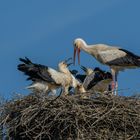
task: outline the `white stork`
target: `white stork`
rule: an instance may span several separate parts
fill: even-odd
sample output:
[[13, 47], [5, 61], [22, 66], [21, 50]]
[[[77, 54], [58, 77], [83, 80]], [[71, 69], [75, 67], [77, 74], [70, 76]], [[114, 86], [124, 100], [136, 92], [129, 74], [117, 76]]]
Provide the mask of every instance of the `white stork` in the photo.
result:
[[117, 76], [118, 72], [127, 69], [136, 68], [140, 67], [140, 56], [138, 56], [129, 51], [122, 49], [118, 47], [111, 46], [104, 44], [87, 45], [87, 44], [83, 39], [79, 38], [78, 38], [74, 40], [74, 62], [75, 64], [76, 52], [78, 55], [78, 62], [80, 65], [80, 51], [81, 49], [86, 52], [93, 56], [96, 59], [101, 63], [109, 66], [110, 67], [113, 78], [113, 84], [112, 82], [113, 89], [115, 92], [116, 95], [117, 93], [118, 84], [117, 81]]
[[86, 74], [86, 76], [83, 82], [83, 86], [87, 91], [92, 93], [94, 92], [98, 92], [98, 91], [103, 93], [104, 92], [109, 90], [109, 85], [112, 79], [112, 77], [111, 73], [104, 71], [97, 67], [93, 69], [84, 67], [85, 66], [81, 66], [82, 70], [84, 70]]
[[81, 93], [86, 92], [82, 84], [83, 83], [81, 83], [73, 76], [71, 72], [68, 68], [69, 65], [74, 64], [72, 63], [67, 64], [66, 62], [70, 60], [72, 58], [67, 59], [69, 60], [63, 61], [60, 63], [59, 63], [58, 67], [60, 72], [64, 73], [65, 78], [64, 76], [64, 78], [61, 83], [63, 82], [64, 87], [63, 85], [63, 87], [66, 95], [68, 94], [68, 91], [69, 87], [73, 87], [75, 91], [76, 95], [77, 93]]
[[73, 77], [68, 68], [68, 65], [71, 65], [66, 63], [69, 59], [65, 61], [60, 62], [58, 65], [58, 67], [59, 71], [56, 70], [47, 66], [42, 65], [33, 63], [27, 58], [24, 59], [20, 58], [20, 61], [24, 63], [18, 65], [18, 70], [19, 70], [25, 73], [25, 75], [27, 75], [30, 77], [26, 80], [31, 80], [33, 81], [32, 85], [31, 85], [26, 88], [33, 90], [33, 92], [38, 93], [49, 93], [50, 91], [54, 93], [54, 91], [55, 93], [57, 88], [61, 87], [63, 91], [63, 93], [68, 94], [68, 90], [70, 86], [75, 87], [73, 88], [78, 88], [80, 91], [82, 87], [81, 87], [79, 82]]

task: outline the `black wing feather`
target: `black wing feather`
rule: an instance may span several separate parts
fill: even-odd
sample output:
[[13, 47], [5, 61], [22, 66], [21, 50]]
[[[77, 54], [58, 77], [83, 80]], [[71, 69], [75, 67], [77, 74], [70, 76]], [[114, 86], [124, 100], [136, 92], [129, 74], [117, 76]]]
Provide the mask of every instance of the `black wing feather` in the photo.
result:
[[136, 66], [140, 67], [140, 56], [138, 56], [129, 51], [128, 51], [124, 49], [118, 49], [126, 53], [126, 56], [118, 58], [116, 58], [116, 59], [106, 63], [109, 65], [124, 66]]
[[50, 73], [48, 71], [49, 67], [43, 65], [32, 63], [26, 56], [25, 59], [21, 58], [20, 59], [21, 63], [22, 61], [23, 63], [18, 65], [17, 68], [18, 70], [24, 72], [25, 75], [30, 76], [26, 79], [29, 80], [36, 81], [41, 80], [51, 83], [55, 83], [55, 82], [51, 77]]
[[140, 59], [140, 56], [136, 55], [133, 53], [127, 50], [120, 48], [122, 49], [118, 49], [127, 53], [127, 55], [131, 56], [137, 59]]

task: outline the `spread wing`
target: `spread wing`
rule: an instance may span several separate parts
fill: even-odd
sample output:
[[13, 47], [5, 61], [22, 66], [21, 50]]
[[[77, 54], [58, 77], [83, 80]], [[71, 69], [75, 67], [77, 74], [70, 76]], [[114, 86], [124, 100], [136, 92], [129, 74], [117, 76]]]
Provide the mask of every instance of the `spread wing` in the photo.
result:
[[53, 77], [54, 77], [54, 73], [56, 76], [58, 72], [55, 70], [47, 66], [42, 65], [33, 63], [27, 58], [23, 59], [24, 58], [20, 58], [20, 61], [24, 63], [18, 65], [18, 70], [22, 71], [22, 73], [23, 71], [25, 75], [29, 76], [27, 80], [38, 81], [45, 81], [50, 83], [57, 84], [57, 83]]

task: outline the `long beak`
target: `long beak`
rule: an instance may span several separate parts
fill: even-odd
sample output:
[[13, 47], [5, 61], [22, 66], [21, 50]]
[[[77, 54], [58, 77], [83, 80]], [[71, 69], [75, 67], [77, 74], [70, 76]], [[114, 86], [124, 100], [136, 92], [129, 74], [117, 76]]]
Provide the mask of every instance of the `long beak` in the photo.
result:
[[75, 66], [76, 54], [77, 52], [78, 57], [78, 63], [80, 66], [80, 48], [75, 47], [74, 50], [74, 54], [73, 59], [74, 57], [73, 62]]
[[77, 51], [78, 55], [78, 63], [80, 66], [80, 48], [78, 48], [78, 53]]
[[70, 63], [66, 65], [68, 66], [68, 67], [72, 64], [74, 63]]
[[81, 69], [85, 72], [87, 72], [87, 68], [83, 66], [80, 66]]
[[73, 59], [71, 57], [69, 58], [66, 60], [65, 59], [65, 63], [66, 63], [71, 60]]
[[76, 55], [77, 51], [77, 50], [76, 46], [74, 49], [74, 51], [73, 62], [75, 66]]
[[74, 64], [72, 62], [68, 63], [71, 59], [72, 60], [71, 56], [70, 58], [69, 58], [64, 61], [67, 66], [67, 67], [71, 65], [72, 64]]

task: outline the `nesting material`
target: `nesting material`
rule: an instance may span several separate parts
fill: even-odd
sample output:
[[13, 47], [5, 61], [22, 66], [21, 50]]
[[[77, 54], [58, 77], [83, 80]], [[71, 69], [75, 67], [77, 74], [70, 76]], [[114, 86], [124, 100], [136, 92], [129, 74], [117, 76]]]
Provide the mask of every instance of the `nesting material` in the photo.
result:
[[10, 101], [4, 104], [1, 111], [1, 117], [0, 121], [4, 129], [3, 133], [5, 133], [5, 138], [12, 139], [23, 139], [27, 140], [32, 139], [40, 140], [38, 139], [53, 140], [104, 140], [108, 140], [128, 139], [126, 140], [135, 139], [140, 139], [140, 98], [130, 97], [120, 97], [105, 95], [92, 96], [88, 93], [85, 93], [85, 96], [88, 95], [87, 98], [82, 99], [80, 95], [65, 96], [63, 95], [53, 101], [54, 97], [43, 98], [37, 97], [34, 95], [29, 95], [20, 99]]

